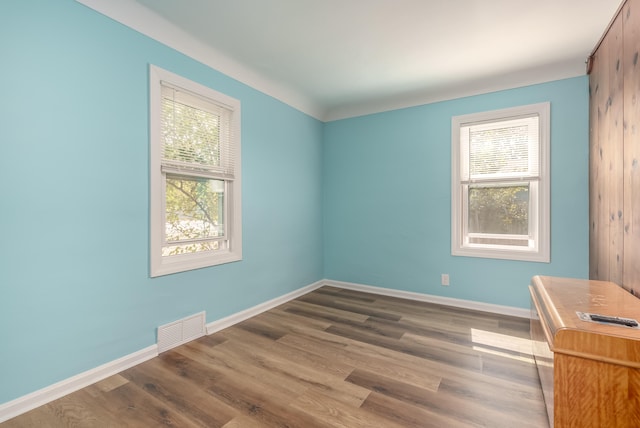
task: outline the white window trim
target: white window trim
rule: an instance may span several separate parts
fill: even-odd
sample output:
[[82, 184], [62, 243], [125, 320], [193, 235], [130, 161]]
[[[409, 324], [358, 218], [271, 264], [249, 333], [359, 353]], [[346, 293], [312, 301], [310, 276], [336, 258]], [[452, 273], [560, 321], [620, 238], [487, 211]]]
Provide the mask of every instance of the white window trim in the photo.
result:
[[[542, 103], [452, 117], [452, 192], [451, 215], [451, 255], [539, 262], [550, 262], [550, 115], [550, 102]], [[473, 123], [497, 121], [514, 118], [530, 116], [535, 114], [539, 117], [540, 178], [538, 182], [538, 213], [537, 224], [532, 225], [537, 234], [537, 245], [532, 248], [526, 248], [522, 249], [509, 246], [502, 247], [464, 244], [463, 225], [466, 211], [463, 206], [463, 200], [461, 180], [461, 165], [460, 130], [461, 126]]]
[[[240, 101], [202, 85], [150, 64], [149, 68], [150, 160], [150, 276], [154, 277], [242, 260], [241, 167], [241, 138], [240, 131], [241, 109]], [[166, 82], [212, 100], [233, 110], [232, 124], [235, 141], [235, 177], [233, 181], [226, 181], [228, 192], [225, 196], [228, 210], [227, 226], [230, 240], [228, 249], [212, 252], [200, 252], [166, 257], [162, 257], [163, 235], [164, 186], [161, 169], [161, 125], [160, 121], [161, 107], [161, 81]]]

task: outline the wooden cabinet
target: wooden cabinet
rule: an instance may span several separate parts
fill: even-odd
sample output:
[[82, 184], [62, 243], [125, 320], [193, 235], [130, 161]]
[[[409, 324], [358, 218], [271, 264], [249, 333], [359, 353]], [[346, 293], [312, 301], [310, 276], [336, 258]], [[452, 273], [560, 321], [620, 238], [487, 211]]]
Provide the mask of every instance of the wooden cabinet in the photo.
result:
[[588, 61], [590, 105], [590, 207], [590, 278], [615, 282], [628, 290], [640, 293], [640, 230], [640, 0], [625, 0]]
[[595, 313], [628, 318], [640, 319], [640, 300], [612, 282], [536, 276], [531, 281], [530, 290], [532, 301], [531, 335], [534, 346], [534, 353], [540, 377], [551, 426], [556, 428], [573, 427], [640, 427], [640, 329], [623, 326], [584, 321], [579, 318], [577, 312]]

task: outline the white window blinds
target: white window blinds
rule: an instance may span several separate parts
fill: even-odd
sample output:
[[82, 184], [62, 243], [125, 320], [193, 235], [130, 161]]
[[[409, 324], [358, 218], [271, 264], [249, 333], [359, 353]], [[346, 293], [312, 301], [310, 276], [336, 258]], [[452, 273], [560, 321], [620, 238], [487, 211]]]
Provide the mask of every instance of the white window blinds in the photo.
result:
[[534, 116], [484, 124], [469, 124], [461, 126], [461, 178], [462, 182], [470, 183], [480, 181], [515, 179], [535, 180], [539, 177], [540, 171], [538, 135], [539, 130], [538, 117]]
[[234, 180], [234, 161], [235, 157], [233, 151], [231, 117], [233, 110], [208, 99], [162, 82], [161, 123], [162, 135], [161, 160], [163, 172], [178, 174], [203, 176], [227, 180]]

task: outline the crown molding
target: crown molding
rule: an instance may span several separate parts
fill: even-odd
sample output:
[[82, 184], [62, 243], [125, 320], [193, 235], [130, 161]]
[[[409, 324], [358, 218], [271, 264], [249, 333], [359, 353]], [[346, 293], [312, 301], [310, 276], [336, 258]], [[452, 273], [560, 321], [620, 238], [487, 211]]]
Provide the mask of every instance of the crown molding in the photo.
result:
[[159, 15], [133, 0], [75, 0], [79, 3], [179, 52], [263, 93], [272, 97], [302, 112], [319, 120], [324, 120], [325, 112], [319, 105], [309, 98], [288, 86], [265, 77], [259, 73], [200, 41]]
[[204, 64], [228, 76], [284, 103], [322, 122], [327, 122], [423, 105], [506, 90], [585, 75], [584, 58], [574, 58], [524, 70], [514, 70], [499, 76], [489, 76], [464, 83], [419, 89], [384, 97], [372, 97], [368, 99], [336, 106], [323, 106], [308, 96], [283, 83], [269, 78], [195, 38], [167, 20], [134, 0], [75, 0], [79, 3]]

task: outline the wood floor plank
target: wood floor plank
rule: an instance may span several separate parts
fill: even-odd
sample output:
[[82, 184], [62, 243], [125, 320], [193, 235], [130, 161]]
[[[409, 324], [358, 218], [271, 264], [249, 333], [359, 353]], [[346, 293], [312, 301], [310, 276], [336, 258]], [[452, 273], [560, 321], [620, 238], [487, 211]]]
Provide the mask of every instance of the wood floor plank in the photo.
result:
[[326, 286], [209, 336], [205, 336], [163, 353], [157, 357], [3, 423], [1, 428], [48, 427], [154, 427], [159, 426], [245, 428], [272, 427], [310, 428], [331, 427], [353, 428], [364, 427], [492, 427], [538, 428], [547, 426], [546, 410], [531, 353], [528, 320]]
[[[456, 353], [444, 355], [435, 348], [430, 348], [413, 343], [392, 338], [378, 333], [378, 331], [364, 327], [360, 328], [352, 326], [336, 325], [326, 329], [326, 333], [342, 336], [353, 340], [359, 342], [371, 344], [400, 353], [411, 355], [432, 361], [442, 361], [462, 368], [481, 369], [481, 363], [480, 359], [476, 353], [456, 354]], [[463, 341], [458, 338], [453, 338], [447, 337], [455, 343], [468, 343], [468, 340]], [[438, 331], [435, 336], [440, 337], [440, 333]]]
[[[456, 419], [456, 412], [450, 412], [444, 413], [431, 411], [374, 391], [370, 395], [361, 408], [366, 411], [393, 421], [397, 424], [406, 428], [471, 428], [480, 427], [487, 428], [487, 426], [465, 422]], [[488, 427], [494, 428], [494, 424]]]
[[288, 391], [300, 393], [312, 386], [322, 385], [326, 387], [336, 381], [341, 381], [345, 378], [331, 373], [316, 370], [315, 368], [296, 363], [285, 355], [271, 352], [271, 348], [261, 348], [250, 342], [230, 341], [224, 345], [205, 351], [215, 358], [225, 361], [233, 361], [238, 364], [238, 369], [245, 373], [251, 369], [257, 379], [264, 381], [269, 378], [273, 378], [272, 382], [277, 383]]
[[292, 312], [286, 312], [287, 304], [285, 304], [262, 314], [267, 316], [270, 321], [282, 327], [288, 328], [289, 330], [294, 326], [302, 326], [323, 330], [327, 328], [331, 325], [331, 321], [320, 320], [298, 315]]
[[[472, 401], [444, 392], [440, 389], [436, 392], [418, 388], [378, 374], [356, 369], [346, 380], [370, 389], [378, 393], [407, 404], [427, 410], [432, 414], [448, 415], [448, 419], [455, 420], [457, 424], [469, 425], [492, 426], [498, 419], [502, 421], [502, 426], [521, 426], [519, 420], [507, 412], [505, 407], [498, 409], [479, 400]], [[452, 414], [449, 409], [457, 409]]]
[[[194, 387], [192, 382], [164, 368], [159, 368], [150, 364], [135, 366], [123, 374], [129, 381], [142, 387], [146, 392], [182, 414], [188, 414], [190, 419], [200, 427], [221, 427], [230, 421], [238, 414], [235, 410], [200, 388]], [[162, 373], [162, 379], [157, 375]]]
[[363, 322], [370, 317], [366, 314], [354, 313], [347, 310], [330, 306], [325, 306], [312, 303], [305, 301], [295, 301], [285, 305], [285, 312], [302, 316], [313, 319], [327, 321], [331, 323], [336, 322], [346, 322], [350, 321], [359, 322]]
[[482, 360], [480, 352], [467, 345], [462, 345], [456, 342], [449, 342], [419, 335], [408, 331], [399, 341], [404, 345], [399, 349], [406, 349], [408, 353], [426, 359], [431, 363], [437, 362], [444, 365], [480, 371], [482, 370]]
[[374, 427], [397, 428], [402, 428], [402, 426], [387, 418], [381, 415], [374, 415], [361, 409], [359, 406], [355, 408], [340, 402], [316, 390], [309, 390], [291, 403], [291, 407], [298, 409], [312, 415], [319, 420], [323, 421], [324, 427], [355, 428], [369, 428]]
[[[285, 401], [289, 400], [291, 396], [304, 392], [309, 387], [296, 379], [282, 377], [282, 373], [272, 373], [262, 365], [254, 365], [250, 362], [257, 361], [250, 355], [245, 355], [232, 349], [203, 348], [194, 343], [192, 346], [180, 348], [176, 353], [196, 363], [206, 371], [221, 373], [221, 377], [203, 385], [208, 392], [216, 390], [216, 385], [226, 382], [240, 387], [245, 385], [256, 391], [267, 391], [273, 398], [279, 398]], [[228, 403], [228, 398], [223, 393], [221, 400]]]
[[[314, 418], [301, 412], [287, 411], [290, 401], [294, 399], [300, 391], [291, 390], [291, 384], [283, 382], [277, 383], [270, 383], [262, 378], [253, 377], [234, 369], [229, 372], [224, 371], [219, 364], [214, 368], [212, 364], [216, 359], [210, 359], [205, 363], [182, 357], [180, 353], [187, 353], [186, 349], [181, 349], [173, 353], [172, 358], [167, 360], [171, 366], [178, 368], [182, 367], [183, 375], [193, 380], [194, 384], [205, 388], [207, 392], [244, 415], [255, 419], [265, 427], [300, 426], [307, 426], [312, 427], [321, 426]], [[219, 373], [222, 375], [214, 378], [206, 378], [206, 372]], [[228, 360], [221, 365], [232, 369], [234, 363]], [[189, 360], [188, 364], [177, 363], [183, 359]], [[205, 376], [195, 378], [197, 374], [204, 372]], [[200, 355], [197, 353], [193, 353], [189, 356]]]
[[[296, 362], [300, 352], [294, 352], [289, 348], [279, 343], [275, 344], [267, 349], [263, 348], [256, 349], [249, 337], [244, 335], [245, 340], [232, 342], [226, 346], [222, 346], [212, 350], [209, 354], [226, 361], [232, 359], [243, 362], [242, 369], [246, 371], [252, 367], [257, 370], [255, 375], [263, 380], [268, 377], [275, 377], [279, 383], [289, 385], [289, 389], [295, 389], [299, 392], [304, 389], [313, 388], [323, 390], [335, 397], [342, 396], [345, 401], [361, 404], [366, 396], [366, 392], [343, 382], [346, 377], [353, 371], [353, 366], [337, 363], [341, 368], [312, 365]], [[290, 352], [281, 352], [286, 348]]]
[[129, 382], [94, 399], [95, 403], [91, 408], [101, 407], [113, 416], [110, 419], [120, 426], [132, 427], [151, 426], [181, 426], [189, 428], [200, 426], [187, 416], [176, 411], [134, 384]]
[[117, 416], [105, 409], [92, 406], [85, 405], [88, 393], [84, 391], [72, 399], [68, 397], [64, 397], [44, 406], [46, 416], [41, 417], [37, 420], [32, 421], [33, 427], [58, 426], [80, 426], [90, 428], [104, 426], [104, 422], [117, 424]]
[[[531, 415], [531, 420], [542, 420], [546, 415], [539, 389], [532, 385], [526, 385], [510, 383], [505, 383], [497, 386], [490, 377], [483, 375], [475, 377], [470, 376], [466, 377], [444, 377], [439, 387], [439, 392], [445, 393], [472, 401], [483, 403], [488, 406], [501, 409], [507, 408], [512, 410], [514, 414]], [[540, 422], [539, 426], [544, 427], [544, 422]]]
[[345, 363], [377, 372], [401, 379], [405, 382], [429, 389], [436, 390], [441, 379], [435, 372], [416, 365], [419, 361], [409, 362], [399, 354], [397, 360], [387, 354], [384, 349], [372, 345], [360, 346], [356, 343], [348, 343], [343, 347], [342, 343], [331, 342], [331, 334], [309, 331], [304, 335], [290, 334], [280, 340], [294, 347], [298, 347], [316, 352], [328, 358], [335, 358]]
[[[88, 388], [87, 391], [91, 394], [97, 394], [110, 391], [128, 382], [129, 380], [119, 374], [116, 374], [94, 384], [92, 388]], [[91, 391], [98, 390], [94, 393]]]
[[400, 315], [382, 310], [377, 310], [375, 306], [371, 304], [367, 300], [359, 301], [352, 299], [335, 296], [328, 297], [317, 293], [311, 293], [301, 297], [298, 301], [312, 304], [323, 307], [327, 310], [331, 309], [344, 311], [353, 314], [359, 314], [368, 317], [375, 317], [383, 319], [396, 320], [400, 319]]
[[484, 403], [484, 405], [498, 410], [500, 414], [510, 414], [514, 420], [521, 421], [514, 426], [527, 426], [533, 428], [548, 426], [546, 411], [540, 391], [533, 389], [528, 390], [520, 389], [506, 389], [496, 386], [484, 379], [469, 380], [465, 379], [453, 379], [445, 377], [441, 383], [439, 391], [458, 398], [468, 402]]
[[[309, 367], [322, 373], [330, 374], [344, 380], [355, 367], [337, 359], [329, 359], [316, 353], [303, 349], [292, 347], [281, 341], [276, 341], [269, 350], [271, 352], [289, 360], [297, 364]], [[251, 343], [259, 342], [261, 338], [256, 338], [254, 334], [238, 329], [227, 329], [224, 334], [236, 340]], [[296, 330], [292, 329], [292, 333]]]
[[221, 428], [264, 428], [264, 425], [257, 420], [249, 416], [245, 415], [239, 415], [227, 423]]

